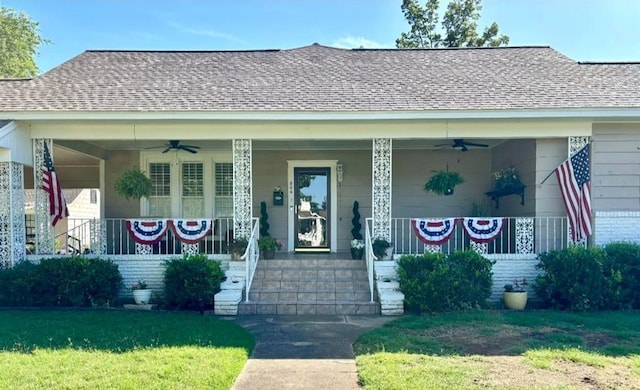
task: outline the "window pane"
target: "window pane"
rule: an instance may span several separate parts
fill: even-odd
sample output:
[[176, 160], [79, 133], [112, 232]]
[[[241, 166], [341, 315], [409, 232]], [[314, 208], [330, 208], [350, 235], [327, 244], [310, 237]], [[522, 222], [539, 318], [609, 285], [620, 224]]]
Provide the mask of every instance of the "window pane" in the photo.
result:
[[170, 197], [149, 197], [149, 216], [154, 217], [171, 217], [171, 201]]
[[201, 197], [204, 195], [203, 172], [203, 163], [183, 163], [182, 168], [183, 197]]
[[170, 196], [170, 163], [149, 163], [149, 171], [150, 179], [153, 184], [152, 196]]
[[215, 202], [215, 217], [233, 217], [233, 197], [216, 197]]
[[233, 196], [233, 163], [215, 163], [215, 196]]

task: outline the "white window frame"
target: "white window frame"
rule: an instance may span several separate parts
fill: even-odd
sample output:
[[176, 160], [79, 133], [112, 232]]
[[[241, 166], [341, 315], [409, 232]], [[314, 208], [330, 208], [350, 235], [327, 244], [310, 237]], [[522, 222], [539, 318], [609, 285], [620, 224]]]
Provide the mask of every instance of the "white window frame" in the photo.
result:
[[[140, 165], [146, 173], [148, 171], [150, 163], [169, 163], [171, 166], [171, 218], [182, 218], [182, 163], [203, 163], [203, 169], [205, 213], [202, 217], [213, 218], [214, 214], [215, 177], [215, 163], [232, 163], [232, 151], [216, 151], [212, 152], [202, 151], [192, 155], [187, 155], [183, 152], [172, 152], [166, 153], [145, 151], [140, 153]], [[140, 199], [141, 214], [144, 216], [149, 216], [149, 201], [145, 198]]]

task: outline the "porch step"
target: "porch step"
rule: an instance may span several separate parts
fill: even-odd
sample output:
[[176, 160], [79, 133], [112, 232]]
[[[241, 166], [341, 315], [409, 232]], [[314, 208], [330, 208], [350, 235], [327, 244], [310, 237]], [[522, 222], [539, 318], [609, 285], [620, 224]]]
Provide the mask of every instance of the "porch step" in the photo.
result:
[[275, 314], [298, 315], [321, 314], [367, 315], [380, 315], [380, 306], [378, 302], [372, 302], [369, 287], [365, 262], [361, 260], [342, 259], [324, 259], [316, 257], [305, 259], [271, 260], [261, 260], [258, 264], [249, 295], [250, 302], [241, 302], [238, 308], [238, 314]]

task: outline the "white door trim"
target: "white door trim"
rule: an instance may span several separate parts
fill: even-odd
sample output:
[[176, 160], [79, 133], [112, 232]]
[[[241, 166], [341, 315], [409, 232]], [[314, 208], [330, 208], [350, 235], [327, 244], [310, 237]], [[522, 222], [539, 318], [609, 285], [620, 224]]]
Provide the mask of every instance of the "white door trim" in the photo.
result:
[[301, 167], [323, 167], [330, 168], [330, 208], [331, 212], [330, 221], [331, 226], [330, 233], [330, 252], [337, 252], [337, 178], [336, 169], [338, 160], [287, 160], [288, 166], [287, 192], [288, 216], [288, 227], [287, 250], [292, 253], [295, 248], [295, 244], [294, 236], [295, 232], [294, 213], [295, 200], [294, 193], [294, 168]]

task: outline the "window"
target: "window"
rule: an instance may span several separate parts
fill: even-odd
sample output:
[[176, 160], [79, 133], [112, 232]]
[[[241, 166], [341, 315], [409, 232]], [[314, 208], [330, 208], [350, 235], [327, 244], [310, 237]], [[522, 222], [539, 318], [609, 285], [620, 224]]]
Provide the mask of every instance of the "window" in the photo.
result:
[[215, 163], [215, 192], [214, 203], [215, 217], [233, 217], [233, 163]]
[[171, 176], [170, 163], [149, 163], [149, 175], [153, 185], [152, 193], [149, 199], [149, 215], [156, 217], [171, 217]]
[[97, 190], [95, 189], [90, 189], [90, 203], [93, 204], [97, 204]]
[[204, 184], [203, 163], [182, 163], [182, 216], [186, 218], [197, 218], [205, 216]]

